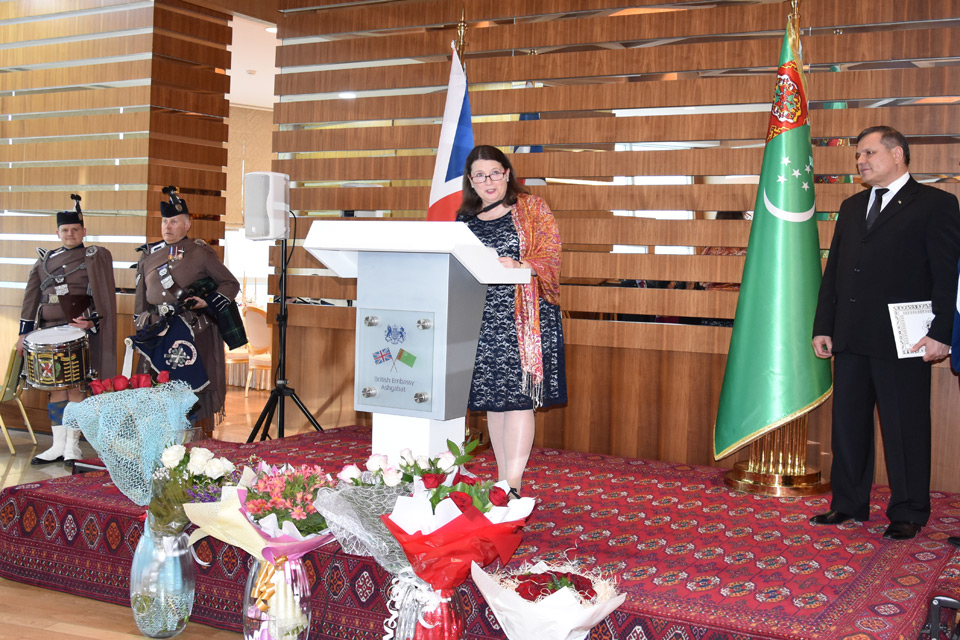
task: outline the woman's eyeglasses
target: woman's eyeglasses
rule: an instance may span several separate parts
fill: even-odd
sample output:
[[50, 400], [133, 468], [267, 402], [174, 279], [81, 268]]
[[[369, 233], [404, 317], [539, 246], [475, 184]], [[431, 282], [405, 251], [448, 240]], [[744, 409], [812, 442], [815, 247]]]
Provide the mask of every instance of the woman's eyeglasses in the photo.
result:
[[505, 176], [506, 172], [495, 170], [489, 174], [477, 173], [470, 176], [471, 181], [475, 184], [483, 184], [488, 178], [494, 182], [500, 182]]

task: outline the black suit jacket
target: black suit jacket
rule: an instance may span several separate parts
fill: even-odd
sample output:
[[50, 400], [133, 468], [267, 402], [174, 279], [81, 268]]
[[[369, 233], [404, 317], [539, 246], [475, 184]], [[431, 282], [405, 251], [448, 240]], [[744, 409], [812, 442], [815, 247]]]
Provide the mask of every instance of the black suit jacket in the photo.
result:
[[957, 297], [957, 266], [960, 255], [960, 211], [956, 197], [942, 190], [921, 184], [911, 178], [884, 209], [868, 233], [865, 220], [870, 191], [866, 189], [842, 202], [819, 294], [813, 334], [831, 336], [834, 353], [845, 351], [862, 355], [896, 359], [896, 349], [887, 304], [932, 300], [934, 319], [927, 336], [946, 344], [951, 342], [954, 307]]

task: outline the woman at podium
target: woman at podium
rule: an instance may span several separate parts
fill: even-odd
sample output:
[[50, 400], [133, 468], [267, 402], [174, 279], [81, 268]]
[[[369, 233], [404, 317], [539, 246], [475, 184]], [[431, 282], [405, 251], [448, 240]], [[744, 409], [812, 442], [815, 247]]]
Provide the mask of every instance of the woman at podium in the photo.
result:
[[534, 440], [534, 409], [567, 402], [564, 349], [559, 298], [561, 243], [556, 220], [544, 200], [529, 193], [516, 178], [509, 159], [498, 148], [482, 145], [473, 148], [466, 161], [461, 204], [457, 215], [485, 245], [495, 249], [504, 268], [529, 268], [532, 275], [529, 285], [488, 285], [468, 405], [469, 410], [487, 412], [488, 428], [497, 461], [499, 480], [508, 480], [513, 498], [519, 497], [523, 474]]

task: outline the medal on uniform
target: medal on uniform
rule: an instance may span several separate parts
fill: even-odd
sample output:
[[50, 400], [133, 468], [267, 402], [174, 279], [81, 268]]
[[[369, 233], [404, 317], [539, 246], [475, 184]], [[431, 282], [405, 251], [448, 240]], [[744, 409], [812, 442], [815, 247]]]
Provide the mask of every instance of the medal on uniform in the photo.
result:
[[158, 275], [160, 276], [160, 280], [161, 284], [164, 289], [170, 289], [174, 284], [174, 280], [172, 276], [169, 272], [168, 267], [165, 265], [158, 269]]
[[171, 244], [168, 248], [168, 257], [169, 261], [179, 261], [183, 256], [183, 248]]
[[59, 284], [55, 286], [54, 292], [58, 296], [63, 295], [67, 295], [69, 292], [69, 286], [66, 284]]

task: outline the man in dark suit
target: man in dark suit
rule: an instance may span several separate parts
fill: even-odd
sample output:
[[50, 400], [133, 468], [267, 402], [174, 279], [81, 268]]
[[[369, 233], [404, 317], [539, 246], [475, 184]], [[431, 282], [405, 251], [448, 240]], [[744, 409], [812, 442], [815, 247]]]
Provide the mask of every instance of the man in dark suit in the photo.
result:
[[[960, 213], [956, 196], [918, 183], [909, 175], [910, 147], [901, 133], [889, 127], [870, 127], [857, 136], [857, 167], [864, 184], [872, 187], [842, 202], [819, 294], [813, 332], [813, 347], [818, 358], [835, 357], [832, 439], [833, 449], [831, 511], [811, 517], [811, 524], [836, 525], [851, 519], [868, 520], [870, 491], [874, 470], [874, 406], [878, 408], [891, 494], [887, 515], [891, 522], [883, 537], [900, 540], [913, 538], [928, 520], [931, 446], [930, 396], [932, 363], [946, 358], [952, 333], [953, 311], [957, 288], [957, 265], [960, 254]], [[934, 317], [927, 334], [911, 350], [926, 349], [923, 357], [898, 359], [888, 303], [931, 301]]]

